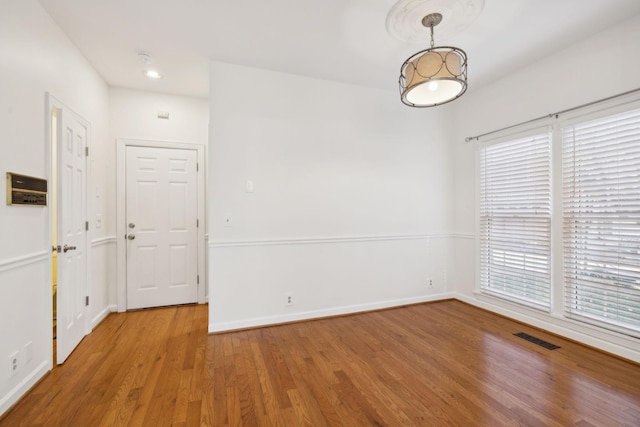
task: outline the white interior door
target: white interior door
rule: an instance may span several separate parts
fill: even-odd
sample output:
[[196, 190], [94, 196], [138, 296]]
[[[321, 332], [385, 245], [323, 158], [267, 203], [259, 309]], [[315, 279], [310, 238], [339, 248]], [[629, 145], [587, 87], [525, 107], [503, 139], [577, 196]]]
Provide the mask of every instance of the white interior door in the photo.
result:
[[57, 363], [61, 365], [87, 333], [87, 307], [86, 303], [87, 291], [87, 237], [86, 222], [87, 218], [86, 197], [86, 152], [88, 131], [86, 123], [70, 111], [59, 109], [57, 113], [57, 199], [57, 237], [60, 250], [57, 256], [57, 270], [58, 274], [57, 291]]
[[197, 302], [198, 281], [197, 236], [197, 156], [196, 150], [134, 146], [126, 146], [126, 211], [127, 243], [126, 266], [127, 309], [135, 309]]

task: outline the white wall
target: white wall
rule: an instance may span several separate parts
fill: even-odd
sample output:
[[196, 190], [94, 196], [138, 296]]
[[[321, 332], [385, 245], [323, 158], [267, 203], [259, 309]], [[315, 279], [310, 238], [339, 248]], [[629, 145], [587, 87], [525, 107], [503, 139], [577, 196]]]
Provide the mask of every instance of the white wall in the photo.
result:
[[[226, 64], [211, 63], [210, 101], [211, 119], [209, 164], [210, 296], [210, 332], [424, 301], [446, 293], [450, 233], [453, 225], [451, 154], [447, 109], [411, 109], [401, 104], [395, 91], [383, 91]], [[293, 293], [294, 306], [285, 306], [285, 293]], [[253, 182], [254, 192], [246, 192], [246, 181]], [[433, 287], [427, 287], [427, 278], [433, 278]], [[228, 216], [233, 225], [224, 226]]]
[[455, 277], [456, 289], [461, 299], [521, 320], [640, 362], [640, 343], [622, 338], [567, 321], [555, 313], [552, 317], [473, 294], [476, 289], [476, 200], [475, 151], [477, 144], [473, 142], [465, 143], [465, 138], [601, 99], [640, 87], [640, 17], [636, 17], [620, 25], [598, 34], [494, 84], [468, 93], [454, 106], [456, 137], [452, 143], [455, 147], [455, 212], [457, 236], [455, 243]]
[[[118, 88], [109, 88], [109, 95], [110, 133], [113, 141], [117, 138], [139, 139], [207, 144], [208, 139], [209, 108], [207, 99], [172, 95], [143, 91]], [[160, 110], [170, 113], [169, 119], [158, 119], [157, 114]]]
[[[49, 178], [49, 171], [45, 130], [45, 93], [48, 92], [91, 123], [91, 148], [99, 153], [107, 140], [107, 88], [103, 81], [35, 0], [3, 0], [0, 18], [0, 174], [8, 171], [45, 178]], [[0, 188], [0, 329], [0, 407], [0, 415], [12, 404], [52, 366], [52, 340], [51, 240], [48, 208], [6, 206], [6, 188], [3, 184]], [[90, 212], [101, 213], [112, 200], [95, 201], [95, 194], [105, 194], [109, 184], [97, 160], [91, 160], [93, 186], [89, 190]], [[13, 377], [9, 377], [8, 356], [15, 351], [19, 353], [19, 368]], [[100, 278], [91, 282], [91, 294], [102, 294], [105, 279]], [[92, 303], [91, 314], [94, 319], [105, 308]], [[99, 239], [104, 235], [98, 230], [92, 230], [92, 238]], [[32, 343], [30, 361], [25, 350], [26, 343]], [[92, 253], [93, 265], [101, 263], [100, 257]]]

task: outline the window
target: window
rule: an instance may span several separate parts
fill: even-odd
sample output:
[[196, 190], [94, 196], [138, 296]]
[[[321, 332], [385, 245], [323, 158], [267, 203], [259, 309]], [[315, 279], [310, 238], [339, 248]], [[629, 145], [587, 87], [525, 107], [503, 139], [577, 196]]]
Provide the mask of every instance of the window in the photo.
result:
[[570, 126], [562, 127], [563, 163], [563, 215], [565, 314], [569, 317], [614, 329], [640, 337], [640, 108], [636, 110]]
[[480, 149], [480, 287], [483, 292], [523, 304], [546, 310], [550, 309], [551, 206], [551, 172], [550, 133], [546, 131], [530, 136], [485, 146]]

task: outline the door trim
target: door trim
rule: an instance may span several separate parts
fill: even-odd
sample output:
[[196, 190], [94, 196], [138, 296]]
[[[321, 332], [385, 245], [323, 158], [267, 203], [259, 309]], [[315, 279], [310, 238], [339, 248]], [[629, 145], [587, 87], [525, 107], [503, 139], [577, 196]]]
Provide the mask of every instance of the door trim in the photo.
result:
[[126, 242], [125, 237], [127, 233], [126, 220], [126, 152], [127, 146], [134, 146], [156, 148], [188, 149], [196, 151], [199, 168], [197, 175], [197, 214], [200, 224], [197, 230], [197, 268], [199, 279], [197, 286], [197, 304], [204, 304], [206, 300], [207, 278], [206, 274], [205, 255], [206, 246], [205, 242], [206, 228], [206, 193], [205, 189], [206, 179], [206, 167], [205, 162], [206, 156], [204, 144], [167, 141], [163, 141], [121, 138], [116, 139], [116, 202], [117, 268], [116, 301], [118, 312], [125, 312], [127, 307], [126, 300]]

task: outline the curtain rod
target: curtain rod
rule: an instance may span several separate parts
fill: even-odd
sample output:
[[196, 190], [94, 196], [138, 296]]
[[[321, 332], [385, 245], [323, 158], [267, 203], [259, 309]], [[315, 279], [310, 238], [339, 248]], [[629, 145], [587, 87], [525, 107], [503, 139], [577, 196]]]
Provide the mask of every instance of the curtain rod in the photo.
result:
[[553, 113], [542, 116], [526, 121], [481, 134], [479, 135], [465, 138], [465, 142], [469, 142], [473, 140], [478, 140], [483, 137], [516, 127], [520, 126], [541, 120], [554, 117], [558, 118], [559, 115], [590, 106], [633, 93], [640, 91], [640, 87], [635, 89], [631, 90], [594, 101], [574, 107]]

